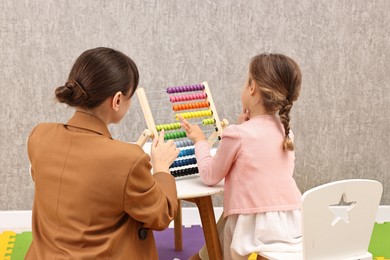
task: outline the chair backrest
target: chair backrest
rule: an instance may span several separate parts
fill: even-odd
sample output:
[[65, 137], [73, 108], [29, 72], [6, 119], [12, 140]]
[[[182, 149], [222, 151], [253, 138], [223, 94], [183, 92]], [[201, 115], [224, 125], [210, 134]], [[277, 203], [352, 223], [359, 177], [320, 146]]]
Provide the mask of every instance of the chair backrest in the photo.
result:
[[316, 187], [305, 192], [302, 197], [302, 217], [303, 239], [303, 253], [304, 259], [345, 259], [367, 254], [369, 243], [381, 197], [383, 188], [381, 183], [373, 180], [356, 179], [336, 181]]

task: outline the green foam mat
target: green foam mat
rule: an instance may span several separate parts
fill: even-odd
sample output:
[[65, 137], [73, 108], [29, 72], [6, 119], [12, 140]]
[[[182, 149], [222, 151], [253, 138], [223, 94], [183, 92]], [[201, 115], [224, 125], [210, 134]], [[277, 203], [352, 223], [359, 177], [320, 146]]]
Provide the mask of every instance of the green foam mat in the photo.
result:
[[389, 259], [390, 259], [390, 222], [386, 222], [382, 224], [376, 223], [375, 223], [370, 242], [368, 251], [375, 257], [383, 257]]
[[32, 232], [22, 232], [24, 233], [16, 234], [16, 237], [13, 250], [11, 255], [11, 259], [14, 260], [20, 260], [24, 259], [32, 240]]

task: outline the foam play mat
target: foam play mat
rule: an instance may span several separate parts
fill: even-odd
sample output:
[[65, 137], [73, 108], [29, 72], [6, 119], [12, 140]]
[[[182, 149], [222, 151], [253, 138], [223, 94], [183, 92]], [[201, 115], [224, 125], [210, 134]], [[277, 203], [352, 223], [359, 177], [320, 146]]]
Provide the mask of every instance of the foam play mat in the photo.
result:
[[[154, 232], [159, 259], [164, 260], [173, 260], [171, 259], [183, 260], [187, 259], [201, 248], [204, 243], [204, 239], [202, 227], [198, 225], [188, 227], [183, 227], [182, 231], [183, 241], [183, 250], [178, 252], [174, 250], [174, 232], [173, 228], [169, 228], [163, 231], [156, 231]], [[25, 232], [18, 234], [12, 231], [5, 231], [0, 234], [0, 260], [23, 260], [26, 253], [32, 240], [32, 232]]]
[[[183, 260], [186, 259], [195, 252], [203, 245], [204, 240], [201, 226], [193, 226], [189, 228], [183, 228], [183, 252], [175, 252], [173, 244], [173, 229], [170, 228], [163, 231], [155, 232], [156, 245], [157, 245], [159, 252], [159, 258], [163, 260], [179, 259]], [[30, 232], [16, 233], [12, 231], [5, 231], [0, 234], [0, 260], [23, 260], [32, 239], [32, 233]], [[376, 223], [374, 227], [368, 251], [373, 254], [373, 259], [378, 260], [390, 260], [390, 222], [380, 224]]]
[[390, 259], [390, 222], [384, 222], [386, 223], [378, 224], [380, 223], [375, 223], [373, 231], [371, 238], [369, 247], [368, 251], [373, 254], [374, 257], [378, 260]]
[[20, 260], [24, 259], [25, 254], [26, 254], [32, 239], [32, 233], [30, 232], [16, 233], [12, 231], [6, 231], [0, 234], [0, 260], [7, 260], [11, 259], [15, 260], [20, 259]]

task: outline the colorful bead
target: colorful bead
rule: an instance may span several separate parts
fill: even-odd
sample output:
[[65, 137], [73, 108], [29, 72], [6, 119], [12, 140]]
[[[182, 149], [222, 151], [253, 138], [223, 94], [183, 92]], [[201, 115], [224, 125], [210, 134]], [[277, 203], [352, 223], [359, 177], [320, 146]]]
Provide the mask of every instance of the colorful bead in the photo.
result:
[[169, 99], [171, 103], [186, 101], [195, 100], [207, 99], [207, 94], [205, 93], [199, 93], [197, 94], [190, 94], [174, 96], [170, 96]]
[[203, 119], [202, 122], [203, 126], [204, 125], [214, 124], [215, 123], [215, 119], [213, 118], [206, 118], [208, 119]]
[[205, 87], [201, 84], [196, 85], [180, 86], [172, 87], [168, 87], [166, 90], [167, 93], [169, 94], [185, 92], [196, 91], [204, 90]]
[[190, 167], [192, 168], [188, 168], [176, 170], [170, 171], [172, 176], [176, 177], [180, 177], [190, 175], [199, 173], [199, 171], [197, 167]]

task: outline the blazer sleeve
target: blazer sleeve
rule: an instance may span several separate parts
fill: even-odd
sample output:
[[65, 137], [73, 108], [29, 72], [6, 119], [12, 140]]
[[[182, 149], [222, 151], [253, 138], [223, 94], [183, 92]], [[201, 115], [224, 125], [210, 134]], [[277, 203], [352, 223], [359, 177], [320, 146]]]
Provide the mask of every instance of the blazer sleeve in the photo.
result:
[[32, 149], [30, 144], [31, 144], [33, 137], [34, 139], [33, 135], [35, 132], [35, 130], [40, 126], [38, 125], [34, 127], [30, 133], [26, 142], [27, 150], [28, 157], [30, 162], [29, 172], [32, 179], [35, 183], [34, 175], [34, 171], [32, 167], [32, 163], [31, 158]]
[[160, 172], [153, 175], [151, 173], [151, 169], [150, 158], [147, 154], [143, 154], [139, 160], [135, 164], [128, 177], [127, 184], [125, 190], [124, 209], [131, 217], [140, 222], [143, 223], [145, 228], [150, 228], [156, 230], [162, 230], [168, 227], [169, 223], [173, 220], [176, 215], [178, 207], [178, 203], [175, 179], [173, 176], [167, 173]]

